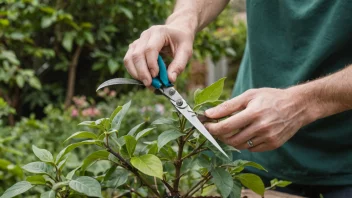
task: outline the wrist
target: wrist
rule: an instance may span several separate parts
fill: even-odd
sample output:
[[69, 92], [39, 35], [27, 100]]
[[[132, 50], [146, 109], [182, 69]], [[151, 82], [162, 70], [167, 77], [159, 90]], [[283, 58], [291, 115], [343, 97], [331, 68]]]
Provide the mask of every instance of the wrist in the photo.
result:
[[319, 100], [311, 94], [309, 88], [304, 85], [300, 85], [292, 87], [291, 87], [285, 90], [292, 96], [292, 99], [297, 109], [301, 109], [303, 118], [303, 126], [304, 126], [319, 119], [323, 117], [323, 108]]
[[185, 8], [187, 9], [178, 10], [171, 14], [166, 21], [165, 25], [172, 26], [187, 32], [193, 35], [193, 38], [197, 32], [198, 28], [198, 16], [196, 10], [189, 8]]

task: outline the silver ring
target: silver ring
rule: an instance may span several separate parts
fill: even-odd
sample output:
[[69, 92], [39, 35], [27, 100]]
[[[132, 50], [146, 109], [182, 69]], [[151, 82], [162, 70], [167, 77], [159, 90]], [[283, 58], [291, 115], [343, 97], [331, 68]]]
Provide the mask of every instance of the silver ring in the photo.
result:
[[253, 147], [254, 146], [252, 141], [250, 140], [248, 140], [247, 143], [249, 146], [249, 147]]

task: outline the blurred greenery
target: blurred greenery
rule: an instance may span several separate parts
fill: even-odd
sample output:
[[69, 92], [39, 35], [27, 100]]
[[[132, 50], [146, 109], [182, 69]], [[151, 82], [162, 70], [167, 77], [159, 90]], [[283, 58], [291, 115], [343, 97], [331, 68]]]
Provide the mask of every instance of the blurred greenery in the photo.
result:
[[[127, 86], [120, 86], [113, 90], [106, 89], [97, 94], [94, 89], [102, 82], [113, 77], [129, 77], [123, 66], [123, 58], [129, 44], [140, 35], [142, 31], [155, 24], [162, 24], [171, 12], [173, 5], [173, 0], [145, 0], [141, 1], [127, 0], [102, 0], [76, 1], [54, 0], [1, 0], [0, 5], [0, 189], [0, 195], [11, 185], [24, 177], [20, 166], [36, 159], [31, 150], [32, 144], [56, 153], [65, 146], [63, 142], [69, 135], [78, 130], [77, 124], [88, 118], [93, 118], [108, 116], [115, 107], [132, 100], [133, 104], [122, 127], [128, 129], [142, 120], [148, 123], [161, 117], [167, 117], [171, 115], [172, 108], [168, 101], [162, 97], [156, 96], [149, 90]], [[236, 13], [230, 5], [214, 22], [197, 35], [194, 45], [194, 56], [187, 70], [181, 76], [176, 84], [179, 90], [185, 91], [185, 96], [191, 97], [186, 88], [192, 80], [189, 75], [194, 60], [202, 62], [209, 56], [215, 61], [226, 55], [234, 69], [229, 74], [227, 90], [232, 86], [236, 73], [236, 69], [244, 51], [246, 36], [246, 27], [244, 23], [234, 24], [233, 19]], [[73, 167], [85, 156], [86, 150], [78, 149], [71, 156], [67, 163]], [[230, 97], [230, 91], [226, 91], [224, 99]]]

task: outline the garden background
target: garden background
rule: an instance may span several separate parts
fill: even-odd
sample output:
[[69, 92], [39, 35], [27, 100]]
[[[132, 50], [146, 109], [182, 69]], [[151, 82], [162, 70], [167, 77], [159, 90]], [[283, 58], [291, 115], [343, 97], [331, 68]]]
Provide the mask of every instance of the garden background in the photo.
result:
[[[151, 122], [161, 117], [166, 117], [171, 114], [171, 104], [162, 97], [153, 95], [151, 91], [136, 87], [128, 86], [115, 87], [96, 93], [96, 87], [105, 80], [116, 77], [130, 77], [123, 66], [123, 58], [130, 43], [139, 37], [142, 31], [155, 24], [162, 24], [171, 12], [174, 2], [170, 0], [90, 0], [86, 1], [44, 0], [0, 0], [0, 195], [13, 184], [23, 179], [26, 174], [20, 167], [37, 159], [32, 151], [32, 145], [49, 150], [55, 154], [67, 145], [64, 140], [79, 129], [77, 125], [84, 120], [94, 120], [100, 117], [107, 117], [116, 107], [132, 100], [132, 105], [121, 128], [129, 128], [143, 121]], [[194, 89], [207, 86], [207, 71], [209, 60], [216, 62], [225, 56], [229, 67], [223, 99], [229, 98], [243, 52], [246, 38], [246, 26], [243, 20], [244, 1], [235, 0], [231, 2], [224, 12], [212, 24], [196, 35], [193, 57], [184, 73], [179, 78], [175, 86], [186, 96], [193, 97]], [[76, 149], [69, 157], [66, 163], [68, 169], [76, 167], [89, 151], [89, 147]], [[96, 163], [88, 169], [93, 176], [106, 169], [107, 164]], [[28, 198], [36, 191], [43, 191], [39, 187], [23, 195]]]

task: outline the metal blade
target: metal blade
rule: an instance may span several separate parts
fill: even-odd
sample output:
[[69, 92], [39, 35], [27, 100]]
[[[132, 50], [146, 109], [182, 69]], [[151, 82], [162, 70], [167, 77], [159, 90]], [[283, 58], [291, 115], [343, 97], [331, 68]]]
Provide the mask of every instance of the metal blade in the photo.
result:
[[179, 111], [192, 125], [209, 140], [217, 149], [227, 157], [229, 156], [223, 151], [223, 150], [213, 137], [207, 130], [201, 122], [200, 122], [195, 114], [189, 106], [187, 108], [183, 109], [178, 109]]
[[102, 88], [112, 85], [125, 84], [142, 85], [143, 85], [143, 83], [139, 81], [133, 79], [123, 78], [113, 78], [115, 79], [111, 79], [106, 81], [99, 86], [96, 91], [97, 91]]
[[207, 130], [204, 126], [200, 121], [194, 112], [187, 103], [182, 97], [173, 87], [169, 87], [169, 88], [160, 89], [163, 93], [163, 94], [169, 98], [171, 102], [184, 117], [201, 133], [222, 153], [228, 158], [230, 158], [228, 156], [223, 150], [213, 137]]

